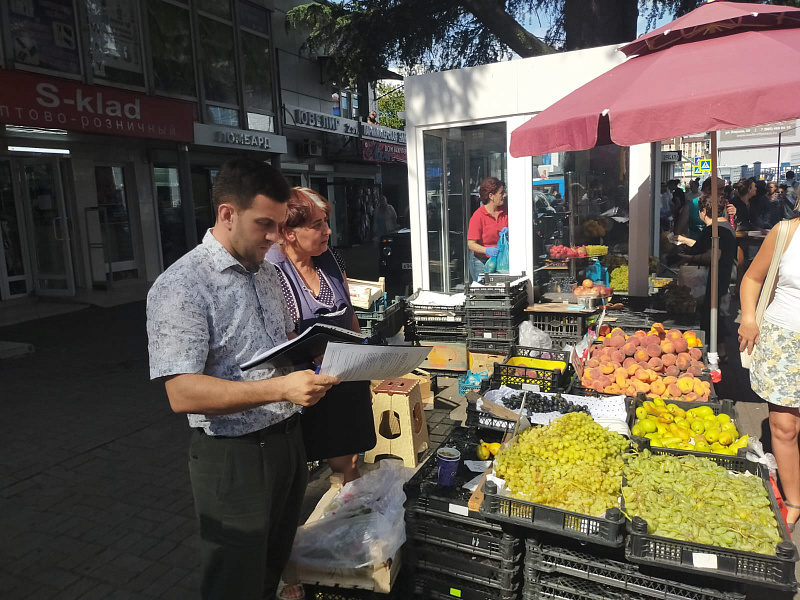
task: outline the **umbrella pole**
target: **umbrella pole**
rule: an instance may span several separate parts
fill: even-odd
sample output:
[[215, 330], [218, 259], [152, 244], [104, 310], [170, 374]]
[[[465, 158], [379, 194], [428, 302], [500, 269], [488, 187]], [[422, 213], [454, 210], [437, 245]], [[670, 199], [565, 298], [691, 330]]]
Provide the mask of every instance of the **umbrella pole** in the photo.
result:
[[712, 234], [710, 274], [710, 321], [708, 361], [710, 370], [717, 370], [718, 364], [717, 337], [718, 333], [718, 299], [719, 291], [718, 287], [719, 255], [718, 197], [717, 158], [717, 132], [712, 130], [710, 148], [711, 156]]

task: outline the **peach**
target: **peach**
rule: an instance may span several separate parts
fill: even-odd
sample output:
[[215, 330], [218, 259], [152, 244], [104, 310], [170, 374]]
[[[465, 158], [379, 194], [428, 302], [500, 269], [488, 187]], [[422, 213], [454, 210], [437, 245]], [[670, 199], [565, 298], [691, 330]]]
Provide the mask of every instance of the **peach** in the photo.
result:
[[660, 379], [660, 378], [659, 374], [655, 371], [651, 369], [648, 369], [649, 378], [649, 382], [651, 383]]
[[687, 372], [696, 377], [699, 377], [702, 373], [702, 369], [699, 367], [694, 365], [690, 365], [689, 370], [688, 368]]
[[624, 391], [627, 396], [635, 396], [636, 392], [634, 385], [630, 384], [626, 387]]
[[641, 368], [638, 363], [632, 363], [634, 364], [630, 364], [627, 368], [628, 374], [632, 377], [637, 371], [641, 369]]
[[684, 332], [683, 333], [683, 337], [688, 340], [688, 339], [695, 338], [697, 337], [696, 333], [692, 330], [688, 330]]
[[698, 401], [697, 400], [699, 396], [695, 393], [693, 392], [689, 392], [691, 393], [686, 394], [684, 400], [690, 402]]
[[637, 394], [641, 393], [648, 394], [651, 390], [649, 383], [644, 382], [640, 381], [636, 381], [634, 384]]
[[620, 367], [615, 369], [614, 374], [615, 377], [619, 375], [624, 376], [627, 380], [628, 376], [628, 373], [626, 368]]
[[586, 361], [585, 368], [592, 368], [599, 367], [600, 365], [600, 361], [595, 358], [591, 358]]
[[692, 360], [700, 361], [701, 360], [703, 355], [701, 350], [698, 348], [690, 348], [689, 350], [689, 354]]
[[641, 337], [643, 338], [647, 336], [647, 332], [646, 332], [643, 330], [638, 330], [634, 332], [634, 337]]
[[622, 351], [624, 355], [628, 357], [632, 357], [636, 351], [637, 347], [637, 346], [632, 343], [627, 343], [622, 346]]
[[609, 346], [616, 348], [621, 348], [625, 343], [625, 339], [623, 335], [610, 336], [610, 342]]
[[667, 339], [661, 342], [660, 346], [663, 354], [671, 354], [675, 352], [674, 346], [671, 340]]
[[626, 343], [632, 344], [636, 347], [640, 346], [643, 339], [643, 337], [637, 336], [633, 335], [635, 336], [629, 336], [626, 341]]
[[679, 355], [676, 361], [675, 366], [682, 371], [684, 371], [689, 368], [690, 364], [690, 359], [683, 357]]
[[639, 362], [646, 362], [650, 357], [645, 348], [640, 347], [636, 351], [633, 356]]
[[673, 366], [677, 360], [677, 356], [674, 354], [670, 354], [666, 353], [661, 356], [661, 359], [665, 367]]
[[606, 375], [603, 375], [596, 380], [596, 381], [602, 384], [603, 387], [607, 387], [607, 386], [611, 385], [611, 378]]
[[627, 371], [624, 376], [618, 373], [615, 373], [615, 377], [614, 382], [619, 386], [620, 390], [624, 389], [628, 386], [628, 382]]
[[621, 394], [622, 390], [620, 386], [616, 383], [612, 383], [609, 387], [608, 385], [604, 390], [604, 393], [617, 394]]
[[612, 363], [607, 361], [602, 363], [600, 368], [602, 372], [602, 374], [606, 375], [610, 374], [614, 372], [615, 368], [612, 364]]
[[602, 376], [603, 374], [602, 370], [598, 366], [598, 368], [591, 368], [587, 374], [590, 378], [590, 379], [595, 380]]
[[612, 362], [616, 362], [621, 364], [624, 360], [625, 359], [625, 355], [622, 351], [618, 350], [615, 350], [610, 353], [609, 354], [611, 358]]
[[647, 346], [651, 344], [654, 344], [659, 345], [661, 341], [659, 337], [654, 335], [648, 335], [644, 340], [642, 345]]
[[682, 338], [681, 339], [675, 338], [677, 339], [671, 340], [675, 349], [675, 352], [679, 354], [682, 353], [687, 352], [689, 346], [687, 340]]
[[656, 344], [650, 344], [645, 348], [649, 358], [656, 357], [660, 357], [662, 353], [660, 345]]
[[649, 382], [650, 378], [650, 374], [648, 370], [646, 369], [640, 369], [636, 371], [635, 376], [639, 381], [645, 382]]
[[675, 365], [671, 365], [664, 370], [665, 375], [673, 377], [677, 379], [681, 372], [679, 368]]
[[649, 367], [656, 372], [660, 372], [663, 368], [663, 363], [661, 359], [657, 357], [652, 357], [648, 362]]
[[604, 387], [600, 381], [599, 380], [597, 381], [593, 381], [590, 387], [592, 389], [595, 391], [602, 393], [604, 389]]
[[680, 330], [674, 329], [670, 329], [670, 330], [666, 332], [666, 339], [673, 339], [682, 338], [683, 336]]
[[666, 386], [663, 381], [659, 380], [655, 380], [651, 385], [651, 391], [657, 395], [660, 395], [664, 393], [666, 389]]
[[600, 361], [601, 365], [606, 362], [610, 362], [610, 360], [611, 360], [609, 355], [604, 353], [604, 354], [599, 355], [598, 360]]
[[611, 361], [610, 364], [614, 367], [615, 371], [617, 368], [621, 368], [621, 363], [615, 361]]
[[694, 390], [694, 379], [682, 378], [678, 380], [678, 385], [682, 393], [686, 394]]
[[705, 394], [706, 392], [701, 380], [696, 379], [695, 378], [693, 387], [693, 391], [696, 395], [701, 396]]
[[678, 377], [679, 381], [682, 379], [689, 379], [693, 381], [694, 379], [694, 375], [688, 372], [688, 371], [683, 373]]
[[586, 388], [592, 387], [591, 386], [592, 381], [585, 373], [584, 375], [581, 379], [581, 385]]
[[637, 363], [636, 359], [632, 357], [628, 357], [623, 361], [622, 365], [626, 370], [630, 365], [634, 364], [638, 364]]
[[682, 394], [681, 389], [677, 383], [672, 383], [667, 386], [667, 393], [674, 398], [679, 398]]
[[701, 383], [704, 388], [706, 393], [710, 393], [711, 387], [711, 383], [707, 381], [703, 380], [702, 379]]
[[677, 377], [675, 376], [669, 375], [663, 378], [663, 383], [667, 386], [672, 383], [677, 383]]
[[611, 346], [611, 337], [609, 336], [605, 336], [602, 341], [602, 345], [607, 347]]

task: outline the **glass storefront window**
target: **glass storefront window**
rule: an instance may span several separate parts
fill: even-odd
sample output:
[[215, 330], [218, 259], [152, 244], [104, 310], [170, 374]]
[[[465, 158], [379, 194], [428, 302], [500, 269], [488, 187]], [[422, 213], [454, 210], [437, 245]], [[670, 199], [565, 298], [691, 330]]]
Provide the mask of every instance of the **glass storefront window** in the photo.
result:
[[144, 71], [142, 61], [139, 24], [138, 2], [133, 1], [109, 3], [105, 0], [85, 0], [88, 22], [90, 54], [93, 72], [96, 78], [112, 82], [138, 86], [144, 86]]
[[202, 41], [200, 53], [200, 61], [203, 71], [203, 82], [207, 101], [238, 105], [234, 51], [233, 32], [232, 27], [209, 18], [199, 17], [199, 34]]
[[239, 111], [235, 109], [207, 105], [207, 113], [209, 121], [215, 124], [235, 127], [239, 127]]
[[23, 68], [26, 66], [55, 71], [59, 73], [80, 75], [82, 72], [79, 45], [79, 33], [76, 27], [76, 14], [73, 0], [27, 0], [8, 2], [10, 38], [14, 41], [14, 61]]
[[209, 228], [213, 227], [216, 217], [213, 206], [212, 193], [212, 183], [218, 172], [218, 169], [211, 169], [200, 167], [194, 167], [191, 172], [192, 182], [192, 189], [194, 197], [195, 209], [195, 225], [197, 233], [197, 239], [201, 241]]
[[122, 263], [134, 260], [133, 242], [124, 179], [124, 172], [122, 167], [97, 166], [95, 170], [97, 197], [97, 205], [104, 208], [102, 233], [104, 240], [104, 245], [111, 254], [105, 258], [112, 263]]
[[176, 167], [154, 167], [154, 176], [163, 262], [165, 269], [176, 261], [188, 251], [184, 225], [178, 171]]
[[271, 115], [264, 115], [264, 114], [248, 112], [247, 114], [248, 128], [251, 129], [269, 132], [274, 132], [274, 117]]
[[196, 0], [196, 4], [198, 11], [202, 11], [220, 18], [231, 20], [231, 11], [230, 0]]
[[444, 280], [442, 264], [442, 204], [444, 195], [443, 162], [443, 141], [440, 137], [425, 133], [423, 137], [426, 191], [429, 285], [430, 291], [444, 291]]
[[242, 31], [241, 36], [243, 56], [244, 98], [245, 107], [272, 111], [272, 87], [269, 51], [269, 40], [265, 38]]
[[156, 90], [161, 93], [192, 97], [196, 96], [194, 61], [192, 49], [190, 20], [188, 10], [160, 0], [147, 0], [149, 33], [152, 55], [154, 81]]
[[269, 35], [269, 14], [266, 9], [245, 0], [237, 0], [237, 15], [240, 26], [249, 29], [267, 36]]

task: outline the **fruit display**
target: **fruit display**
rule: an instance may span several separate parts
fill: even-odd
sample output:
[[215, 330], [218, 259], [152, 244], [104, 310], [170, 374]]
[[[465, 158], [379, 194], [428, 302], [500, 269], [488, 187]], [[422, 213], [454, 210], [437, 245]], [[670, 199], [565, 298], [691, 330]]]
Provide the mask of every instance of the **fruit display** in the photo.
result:
[[520, 434], [516, 442], [498, 452], [495, 462], [495, 471], [498, 477], [503, 478], [513, 497], [532, 502], [593, 516], [602, 516], [608, 508], [618, 508], [623, 466], [623, 454], [630, 445], [624, 437], [601, 426], [584, 412], [573, 412], [558, 418], [546, 426], [528, 428]]
[[587, 220], [583, 225], [583, 230], [584, 234], [588, 237], [603, 237], [606, 235], [607, 229], [601, 221], [597, 220]]
[[597, 257], [604, 256], [608, 254], [608, 246], [604, 245], [587, 245], [586, 250], [587, 256]]
[[613, 293], [613, 288], [594, 283], [591, 279], [585, 279], [582, 284], [575, 287], [573, 291], [574, 295], [580, 297], [580, 296], [597, 297], [611, 297]]
[[488, 460], [497, 454], [500, 448], [501, 444], [499, 443], [488, 443], [481, 440], [476, 448], [476, 455], [479, 460]]
[[692, 295], [691, 289], [688, 286], [680, 285], [675, 282], [672, 282], [664, 287], [665, 301], [665, 307], [668, 313], [673, 314], [694, 314], [697, 309], [697, 304], [696, 300]]
[[703, 354], [699, 347], [701, 343], [693, 331], [682, 332], [674, 329], [666, 331], [657, 323], [649, 333], [641, 330], [629, 336], [621, 329], [615, 328], [602, 338], [602, 344], [594, 345], [584, 365], [584, 372], [581, 381], [583, 386], [601, 393], [635, 395], [642, 392], [649, 398], [659, 397], [687, 401], [707, 401], [711, 390], [710, 382], [699, 379], [706, 365], [701, 361]]
[[651, 401], [647, 401], [636, 409], [637, 421], [631, 429], [632, 435], [649, 438], [651, 446], [733, 455], [737, 455], [739, 449], [746, 448], [749, 438], [748, 434], [740, 437], [735, 424], [727, 414], [714, 415], [712, 408], [708, 406], [700, 406], [685, 410], [675, 404], [666, 404], [662, 398], [656, 398]]
[[695, 456], [652, 455], [645, 449], [640, 455], [628, 459], [625, 469], [626, 484], [622, 489], [626, 515], [629, 519], [638, 516], [646, 520], [649, 534], [713, 546], [774, 556], [776, 552], [776, 545], [783, 540], [762, 478], [731, 472], [707, 458]]
[[559, 245], [553, 245], [549, 251], [550, 260], [559, 260], [579, 258], [583, 258], [587, 256], [587, 250], [586, 246], [570, 247]]
[[617, 290], [628, 290], [628, 265], [620, 265], [611, 271], [610, 278], [610, 286]]
[[610, 270], [612, 270], [619, 266], [628, 265], [628, 259], [626, 256], [619, 254], [608, 254], [601, 258], [601, 262], [604, 266]]
[[[564, 398], [559, 394], [551, 395], [547, 395], [531, 392], [527, 392], [528, 396], [525, 404], [528, 414], [533, 413], [559, 412], [563, 414], [574, 412], [589, 412], [588, 406], [577, 404]], [[526, 393], [523, 391], [518, 391], [502, 399], [503, 405], [507, 408], [517, 412], [519, 411]]]

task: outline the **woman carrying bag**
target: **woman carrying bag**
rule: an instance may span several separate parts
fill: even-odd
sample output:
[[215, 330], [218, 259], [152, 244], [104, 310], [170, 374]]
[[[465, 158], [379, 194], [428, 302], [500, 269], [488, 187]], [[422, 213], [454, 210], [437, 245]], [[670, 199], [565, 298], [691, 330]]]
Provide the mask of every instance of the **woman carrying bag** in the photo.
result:
[[787, 523], [791, 532], [800, 517], [800, 452], [798, 448], [798, 433], [800, 429], [800, 328], [800, 236], [795, 235], [800, 219], [793, 219], [782, 222], [771, 230], [743, 278], [740, 289], [741, 317], [739, 336], [743, 367], [750, 369], [750, 380], [753, 391], [769, 403], [769, 420], [773, 452], [778, 464], [778, 471], [788, 510]]

